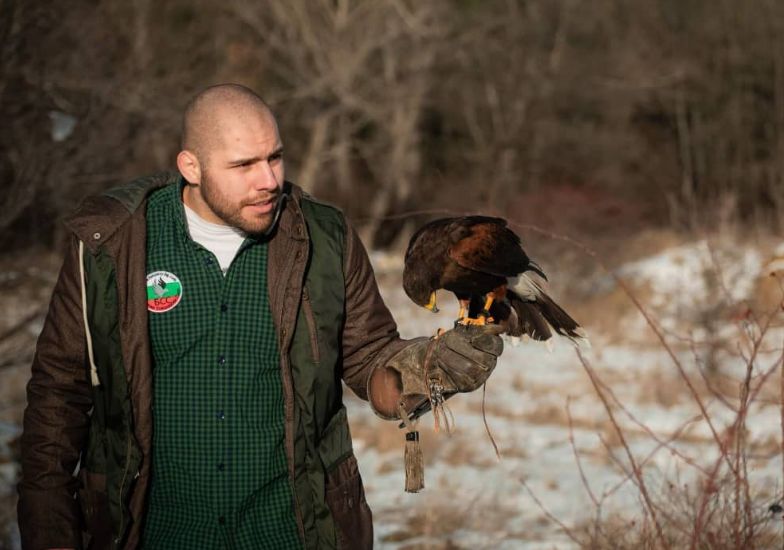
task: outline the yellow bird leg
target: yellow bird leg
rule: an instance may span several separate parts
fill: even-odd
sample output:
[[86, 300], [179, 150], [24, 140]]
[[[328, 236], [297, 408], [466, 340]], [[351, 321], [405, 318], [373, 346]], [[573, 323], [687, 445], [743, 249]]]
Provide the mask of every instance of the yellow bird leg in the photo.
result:
[[485, 312], [489, 312], [492, 305], [494, 301], [494, 297], [491, 293], [486, 296], [486, 301], [483, 309]]
[[486, 323], [492, 323], [494, 320], [492, 316], [490, 316], [490, 308], [494, 301], [494, 293], [490, 293], [486, 295], [486, 299], [482, 313], [480, 314], [480, 318], [486, 319]]
[[429, 302], [424, 307], [429, 310], [435, 313], [439, 311], [436, 304], [436, 293], [435, 291], [431, 293]]
[[457, 322], [461, 323], [467, 318], [469, 302], [469, 300], [463, 300], [459, 300], [460, 307]]
[[477, 318], [471, 318], [466, 315], [466, 311], [469, 302], [465, 300], [465, 304], [461, 299], [461, 316], [459, 320], [460, 324], [467, 325], [483, 326], [491, 323], [495, 320], [490, 316], [489, 311], [494, 301], [495, 295], [491, 292], [486, 295], [486, 299], [483, 310], [478, 314]]

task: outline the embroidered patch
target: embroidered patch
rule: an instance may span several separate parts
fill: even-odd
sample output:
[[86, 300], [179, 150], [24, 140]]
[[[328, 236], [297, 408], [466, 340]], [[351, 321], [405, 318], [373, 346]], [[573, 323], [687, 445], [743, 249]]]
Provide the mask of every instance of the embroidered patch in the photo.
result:
[[161, 313], [166, 312], [174, 308], [181, 300], [183, 291], [182, 284], [178, 277], [172, 273], [165, 271], [156, 271], [148, 274], [146, 278], [147, 290], [147, 301], [148, 311], [155, 313]]

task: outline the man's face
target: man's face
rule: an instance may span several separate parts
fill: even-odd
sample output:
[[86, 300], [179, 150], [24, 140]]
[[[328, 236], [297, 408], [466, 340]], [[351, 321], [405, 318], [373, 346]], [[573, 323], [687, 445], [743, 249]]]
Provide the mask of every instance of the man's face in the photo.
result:
[[273, 222], [275, 209], [284, 179], [283, 150], [277, 127], [271, 116], [258, 116], [229, 121], [219, 129], [219, 136], [201, 163], [202, 170], [200, 187], [202, 199], [219, 222], [238, 228], [251, 235], [263, 234]]

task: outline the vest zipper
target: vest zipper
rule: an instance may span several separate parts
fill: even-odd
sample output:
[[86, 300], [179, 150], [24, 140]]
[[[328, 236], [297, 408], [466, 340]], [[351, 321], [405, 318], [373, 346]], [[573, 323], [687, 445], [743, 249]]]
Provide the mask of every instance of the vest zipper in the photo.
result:
[[117, 536], [114, 541], [115, 545], [119, 545], [124, 535], [125, 512], [123, 508], [125, 507], [123, 494], [125, 485], [128, 475], [130, 465], [131, 445], [131, 432], [128, 430], [128, 435], [126, 457], [126, 463], [120, 488], [120, 493], [119, 497], [121, 509], [121, 521]]
[[[304, 522], [295, 482], [294, 429], [293, 425], [294, 419], [294, 393], [291, 369], [287, 359], [288, 349], [288, 333], [284, 322], [286, 315], [281, 307], [280, 319], [281, 335], [281, 374], [284, 392], [284, 400], [286, 424], [285, 435], [285, 443], [292, 494], [295, 506], [295, 516], [303, 544], [305, 540]], [[277, 296], [281, 296], [284, 303], [287, 292], [287, 285], [290, 281], [293, 269], [302, 255], [302, 249], [297, 253], [288, 255], [282, 272], [283, 274], [277, 288]]]
[[320, 355], [318, 341], [318, 336], [315, 318], [308, 290], [305, 286], [303, 289], [303, 306], [307, 324], [308, 326], [312, 356], [315, 363], [320, 363]]

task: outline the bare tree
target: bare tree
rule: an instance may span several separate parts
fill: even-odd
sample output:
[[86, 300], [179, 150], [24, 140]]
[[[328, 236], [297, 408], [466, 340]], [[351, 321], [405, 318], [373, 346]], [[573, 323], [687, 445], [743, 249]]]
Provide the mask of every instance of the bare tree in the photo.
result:
[[363, 228], [363, 236], [372, 243], [384, 215], [395, 211], [410, 199], [421, 169], [420, 123], [433, 83], [432, 71], [440, 50], [447, 15], [444, 2], [411, 3], [400, 0], [375, 0], [371, 1], [331, 0], [258, 3], [236, 0], [232, 5], [235, 13], [270, 51], [268, 71], [279, 86], [271, 91], [272, 100], [281, 105], [283, 121], [295, 119], [296, 134], [308, 141], [298, 152], [300, 157], [299, 183], [306, 189], [342, 199], [361, 197], [365, 207], [361, 210], [375, 220]]

